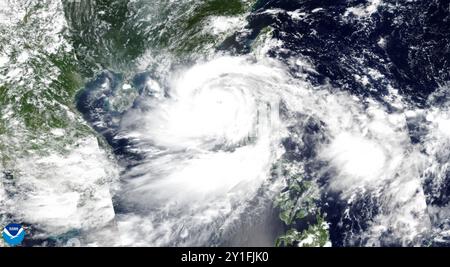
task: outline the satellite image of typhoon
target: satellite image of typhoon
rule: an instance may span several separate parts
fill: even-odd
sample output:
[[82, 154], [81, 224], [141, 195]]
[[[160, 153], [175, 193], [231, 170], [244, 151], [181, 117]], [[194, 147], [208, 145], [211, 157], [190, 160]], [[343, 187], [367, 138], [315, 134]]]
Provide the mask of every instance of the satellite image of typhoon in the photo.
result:
[[395, 246], [450, 246], [450, 0], [4, 0], [0, 0], [0, 229], [4, 230], [0, 248], [20, 234], [24, 238], [20, 246], [164, 246], [175, 247], [198, 246], [364, 247]]

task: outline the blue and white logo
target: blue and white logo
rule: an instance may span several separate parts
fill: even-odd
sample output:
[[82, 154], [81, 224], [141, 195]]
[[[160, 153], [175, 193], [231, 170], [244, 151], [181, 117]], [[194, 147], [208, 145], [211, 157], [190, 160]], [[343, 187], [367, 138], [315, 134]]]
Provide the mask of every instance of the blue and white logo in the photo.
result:
[[15, 246], [21, 244], [25, 236], [25, 232], [21, 225], [12, 223], [10, 224], [9, 224], [3, 229], [2, 233], [3, 239], [4, 237], [5, 242], [11, 246]]

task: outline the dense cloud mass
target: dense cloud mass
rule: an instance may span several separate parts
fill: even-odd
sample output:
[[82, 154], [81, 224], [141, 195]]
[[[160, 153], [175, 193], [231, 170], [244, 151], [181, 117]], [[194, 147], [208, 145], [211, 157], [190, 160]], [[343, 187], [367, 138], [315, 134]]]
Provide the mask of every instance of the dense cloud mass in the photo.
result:
[[27, 226], [29, 236], [24, 245], [34, 246], [225, 246], [445, 246], [449, 245], [450, 157], [450, 46], [450, 3], [446, 1], [355, 0], [351, 1], [234, 0], [128, 1], [61, 1], [7, 0], [0, 13], [0, 222], [19, 221]]

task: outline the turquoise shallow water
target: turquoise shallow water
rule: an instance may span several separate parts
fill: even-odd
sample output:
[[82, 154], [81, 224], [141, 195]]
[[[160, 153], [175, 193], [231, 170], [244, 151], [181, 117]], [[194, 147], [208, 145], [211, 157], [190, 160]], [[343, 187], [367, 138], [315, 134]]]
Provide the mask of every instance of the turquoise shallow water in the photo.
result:
[[[120, 185], [120, 170], [130, 164], [128, 159], [115, 154], [116, 149], [111, 138], [95, 132], [96, 125], [76, 108], [85, 86], [102, 86], [91, 81], [104, 71], [113, 72], [114, 95], [100, 106], [106, 113], [97, 110], [93, 116], [97, 117], [115, 112], [118, 116], [131, 107], [143, 93], [143, 81], [149, 73], [163, 87], [168, 75], [174, 67], [188, 65], [210, 56], [218, 45], [235, 30], [245, 27], [245, 14], [251, 10], [253, 3], [249, 1], [162, 1], [149, 3], [145, 1], [38, 1], [8, 1], [2, 11], [1, 37], [2, 75], [1, 94], [2, 122], [1, 126], [2, 150], [1, 154], [4, 183], [2, 183], [2, 223], [12, 219], [21, 221], [29, 227], [28, 245], [63, 245], [74, 237], [81, 238], [92, 229], [117, 230], [114, 213], [122, 208], [111, 202], [114, 193]], [[107, 238], [106, 244], [115, 244], [117, 240]], [[21, 207], [21, 212], [11, 212], [16, 207]], [[31, 190], [32, 194], [25, 198], [26, 190]], [[85, 215], [85, 208], [93, 210]], [[41, 179], [49, 180], [39, 185]], [[92, 220], [87, 217], [97, 213]], [[84, 174], [82, 168], [88, 168]]]
[[429, 3], [380, 0], [356, 1], [318, 1], [184, 0], [176, 1], [108, 0], [51, 1], [43, 0], [4, 0], [0, 6], [0, 226], [15, 221], [26, 225], [25, 246], [110, 246], [330, 246], [439, 246], [448, 244], [449, 115], [448, 84], [449, 79], [447, 11], [446, 0]]

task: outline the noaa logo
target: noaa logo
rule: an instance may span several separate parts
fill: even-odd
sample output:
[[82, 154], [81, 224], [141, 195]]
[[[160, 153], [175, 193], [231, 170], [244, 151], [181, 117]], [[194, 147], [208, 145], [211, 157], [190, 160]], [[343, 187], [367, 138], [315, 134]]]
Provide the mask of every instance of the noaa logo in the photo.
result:
[[21, 244], [25, 236], [25, 232], [21, 225], [19, 224], [15, 224], [11, 223], [13, 224], [9, 224], [3, 229], [2, 233], [3, 239], [4, 237], [5, 242], [11, 246], [15, 246]]

